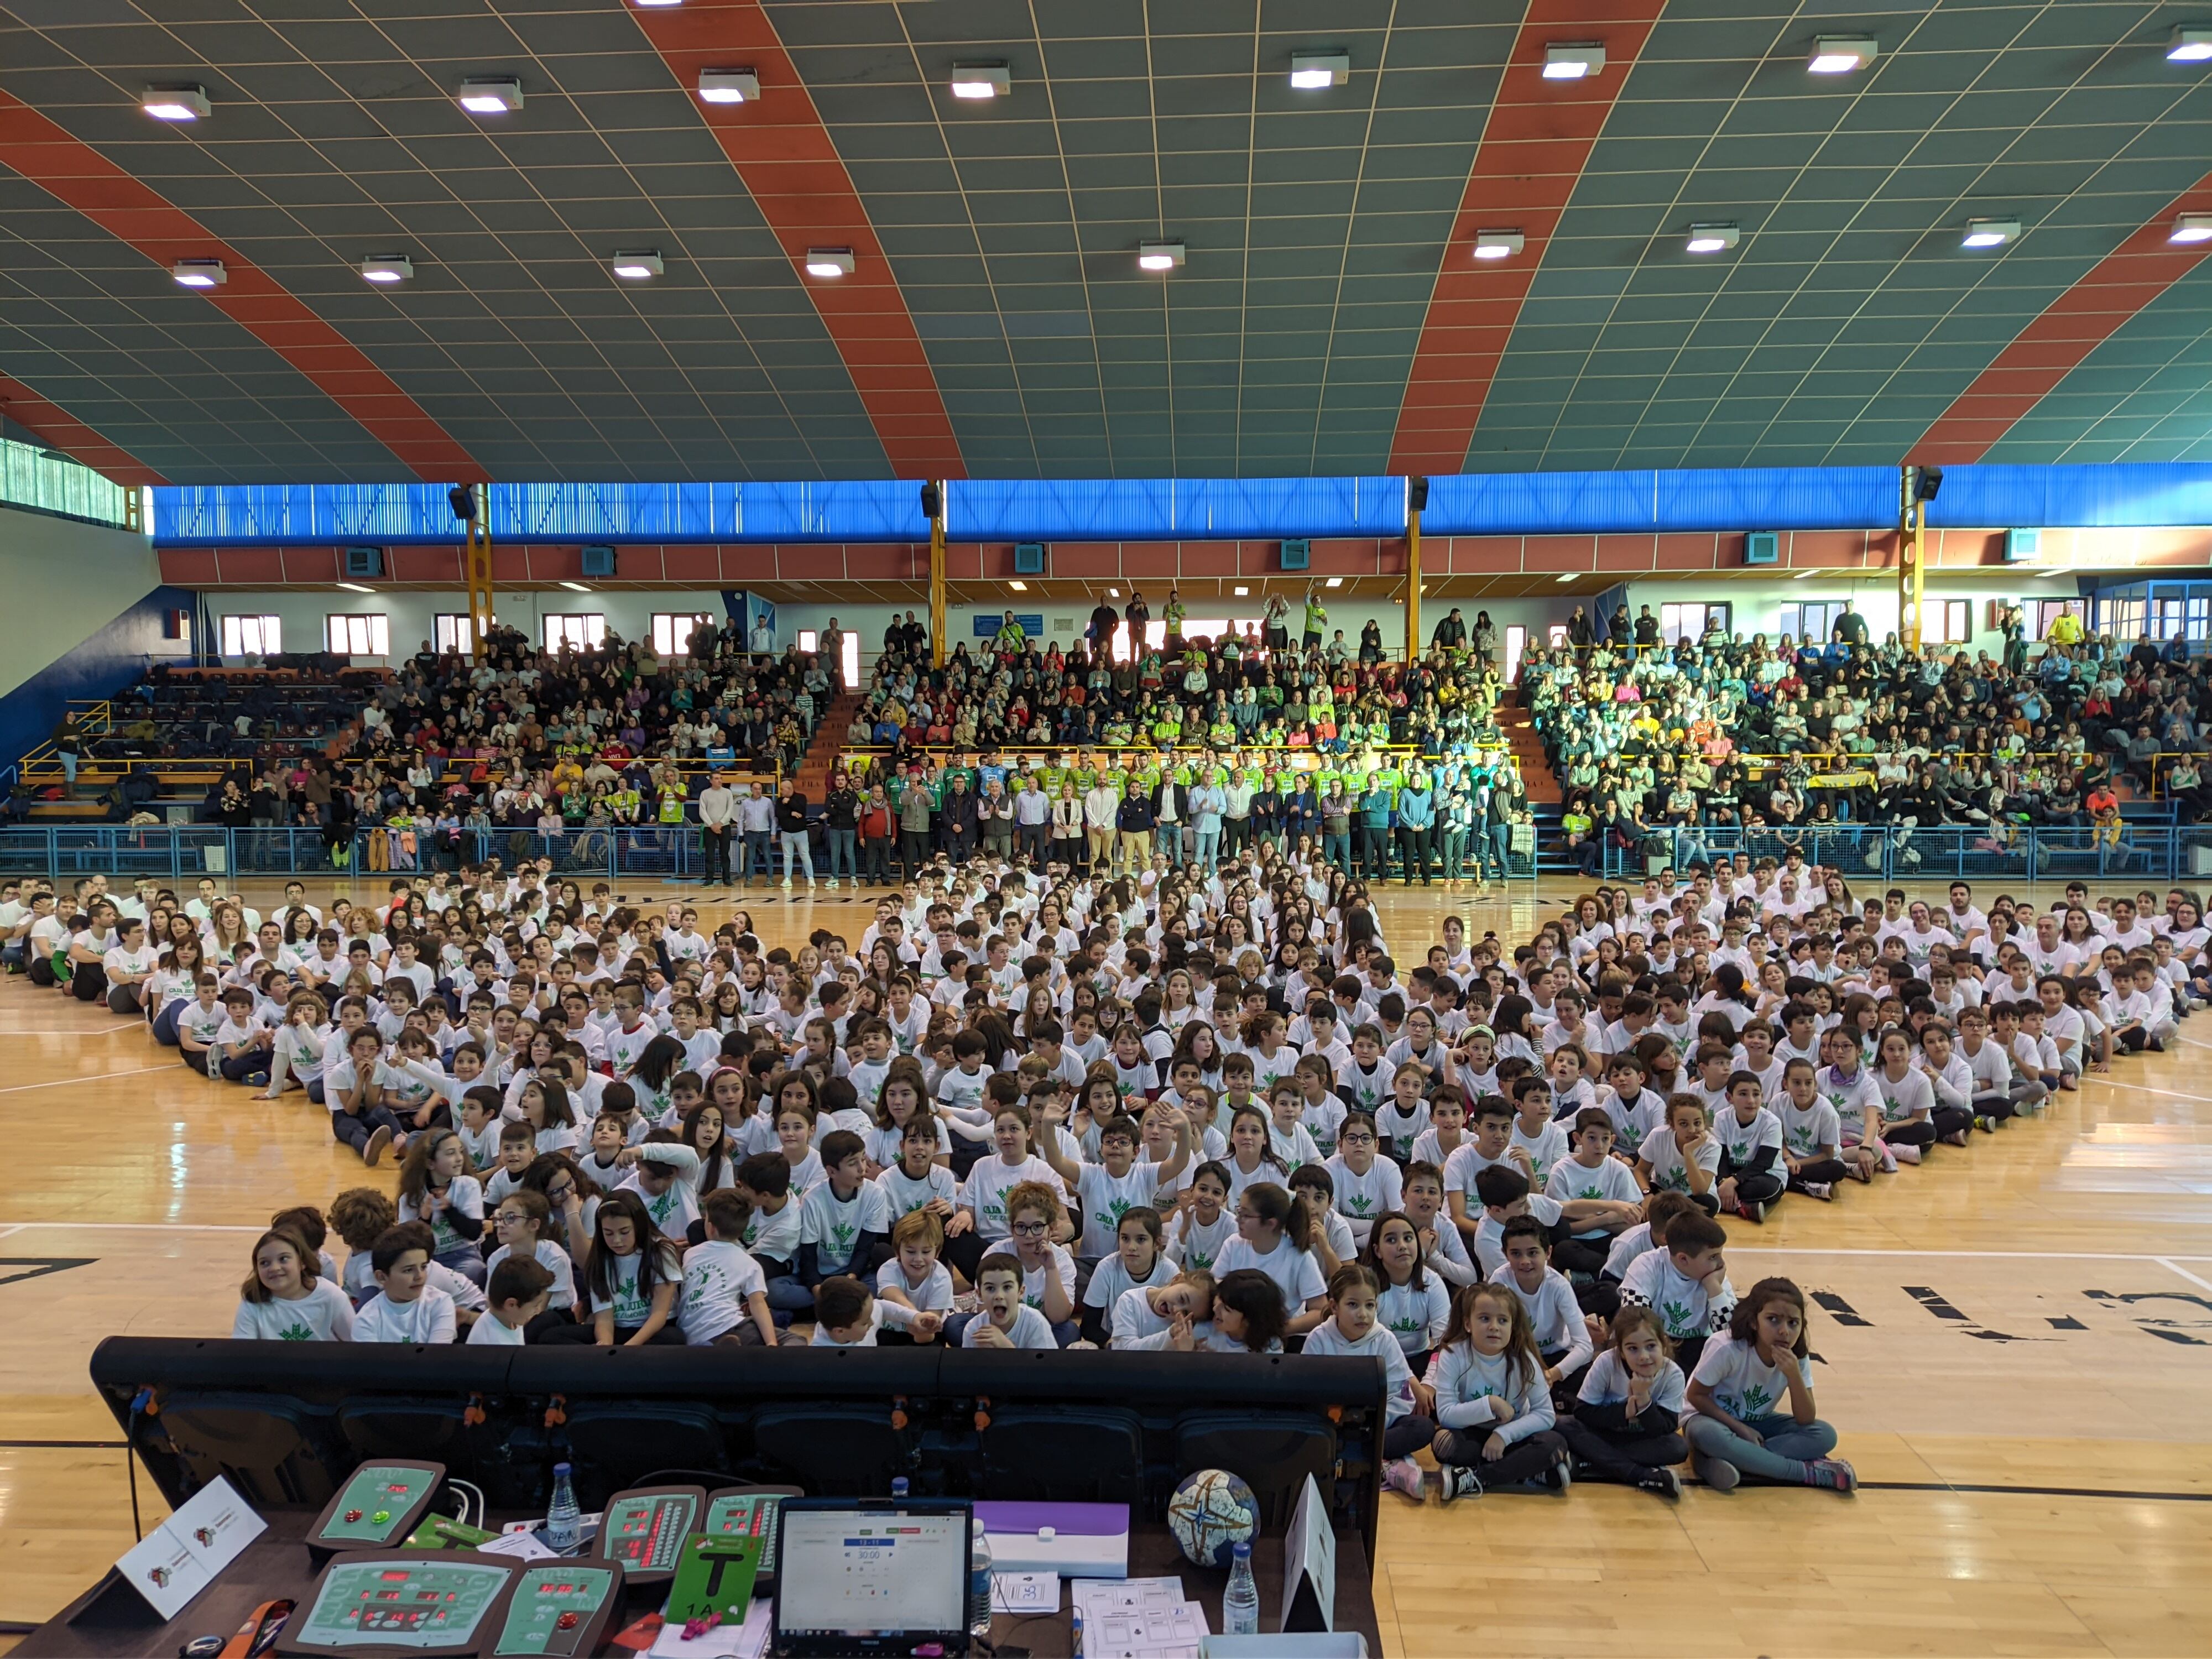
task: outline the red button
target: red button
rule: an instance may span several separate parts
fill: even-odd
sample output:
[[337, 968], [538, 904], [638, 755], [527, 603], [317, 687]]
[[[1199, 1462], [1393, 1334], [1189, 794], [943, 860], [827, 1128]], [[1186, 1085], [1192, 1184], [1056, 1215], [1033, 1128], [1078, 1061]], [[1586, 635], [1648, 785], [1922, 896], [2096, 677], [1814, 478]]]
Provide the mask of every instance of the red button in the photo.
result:
[[562, 1612], [556, 1620], [556, 1629], [565, 1631], [575, 1628], [580, 1622], [580, 1617], [574, 1611]]

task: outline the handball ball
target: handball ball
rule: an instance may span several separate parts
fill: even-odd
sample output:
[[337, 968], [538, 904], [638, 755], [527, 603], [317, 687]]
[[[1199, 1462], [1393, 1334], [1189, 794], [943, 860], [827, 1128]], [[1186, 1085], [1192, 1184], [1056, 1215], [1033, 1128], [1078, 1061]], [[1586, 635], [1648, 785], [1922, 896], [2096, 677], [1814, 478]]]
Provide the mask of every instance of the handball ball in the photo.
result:
[[1240, 1476], [1220, 1469], [1204, 1469], [1188, 1474], [1176, 1487], [1168, 1507], [1168, 1522], [1173, 1536], [1188, 1560], [1200, 1566], [1226, 1570], [1231, 1564], [1234, 1544], [1255, 1542], [1259, 1529], [1260, 1504], [1249, 1486]]

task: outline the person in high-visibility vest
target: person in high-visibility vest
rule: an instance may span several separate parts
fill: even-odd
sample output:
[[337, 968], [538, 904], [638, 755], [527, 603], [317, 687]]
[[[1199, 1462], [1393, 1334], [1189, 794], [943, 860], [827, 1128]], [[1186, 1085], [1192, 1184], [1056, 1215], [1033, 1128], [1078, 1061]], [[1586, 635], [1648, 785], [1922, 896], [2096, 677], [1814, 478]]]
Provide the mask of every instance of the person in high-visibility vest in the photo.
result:
[[1317, 648], [1322, 643], [1328, 619], [1328, 613], [1316, 589], [1310, 588], [1305, 597], [1302, 641], [1304, 648], [1310, 651]]

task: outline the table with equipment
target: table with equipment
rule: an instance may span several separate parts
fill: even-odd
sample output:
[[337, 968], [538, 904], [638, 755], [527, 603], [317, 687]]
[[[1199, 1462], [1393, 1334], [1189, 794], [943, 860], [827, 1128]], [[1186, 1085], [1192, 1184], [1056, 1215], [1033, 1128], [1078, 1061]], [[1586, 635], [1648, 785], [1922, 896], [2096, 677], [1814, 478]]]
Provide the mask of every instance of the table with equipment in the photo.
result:
[[[331, 1571], [357, 1566], [380, 1573], [400, 1569], [379, 1564], [396, 1559], [411, 1572], [448, 1572], [471, 1561], [494, 1564], [498, 1581], [485, 1599], [486, 1579], [439, 1580], [440, 1608], [475, 1608], [474, 1646], [380, 1645], [368, 1640], [298, 1648], [289, 1632], [279, 1651], [333, 1659], [373, 1659], [374, 1656], [459, 1654], [581, 1656], [602, 1651], [607, 1634], [661, 1605], [665, 1585], [628, 1598], [618, 1613], [587, 1576], [611, 1569], [589, 1559], [530, 1563], [462, 1552], [408, 1551], [339, 1558]], [[95, 1617], [70, 1623], [99, 1594], [92, 1590], [25, 1638], [17, 1651], [29, 1659], [167, 1659], [196, 1636], [234, 1631], [262, 1603], [283, 1597], [310, 1611], [306, 1628], [331, 1628], [312, 1617], [319, 1581], [329, 1582], [311, 1565], [304, 1546], [313, 1516], [274, 1510], [267, 1530], [177, 1619], [162, 1624], [141, 1605], [135, 1618], [100, 1609]], [[1218, 1632], [1224, 1573], [1193, 1567], [1183, 1559], [1165, 1525], [1138, 1522], [1129, 1531], [1129, 1576], [1180, 1576], [1188, 1598], [1206, 1607], [1211, 1628]], [[991, 1638], [1001, 1653], [1022, 1648], [1038, 1659], [1073, 1656], [1072, 1605], [1065, 1580], [1057, 1613], [994, 1617]], [[1367, 1559], [1352, 1538], [1339, 1540], [1335, 1627], [1364, 1635], [1371, 1656], [1382, 1653]], [[1253, 1550], [1264, 1632], [1274, 1630], [1281, 1594], [1284, 1548], [1281, 1538], [1268, 1534]], [[597, 1628], [582, 1617], [559, 1629], [562, 1613], [579, 1613], [595, 1593], [611, 1616]], [[380, 1577], [349, 1588], [359, 1589], [428, 1589], [429, 1581], [387, 1581]], [[379, 1598], [378, 1606], [430, 1606]], [[551, 1606], [550, 1620], [532, 1610]]]

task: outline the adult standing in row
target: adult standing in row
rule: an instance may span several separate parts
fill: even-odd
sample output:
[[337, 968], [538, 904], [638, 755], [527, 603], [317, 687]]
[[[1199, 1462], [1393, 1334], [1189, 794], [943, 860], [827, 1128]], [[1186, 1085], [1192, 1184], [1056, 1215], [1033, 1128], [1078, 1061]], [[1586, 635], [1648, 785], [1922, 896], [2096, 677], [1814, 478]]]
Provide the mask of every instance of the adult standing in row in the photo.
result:
[[732, 842], [738, 815], [738, 801], [724, 775], [716, 772], [698, 799], [705, 886], [732, 885], [731, 863]]

